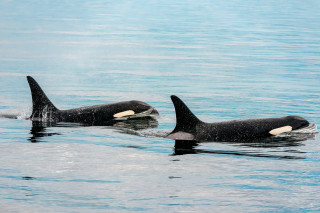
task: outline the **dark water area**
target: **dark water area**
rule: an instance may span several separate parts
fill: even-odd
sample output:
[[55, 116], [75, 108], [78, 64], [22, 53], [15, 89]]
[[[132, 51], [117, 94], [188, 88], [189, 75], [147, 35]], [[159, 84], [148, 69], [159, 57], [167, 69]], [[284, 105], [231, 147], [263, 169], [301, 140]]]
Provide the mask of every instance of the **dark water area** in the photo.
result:
[[[199, 1], [76, 1], [0, 1], [0, 212], [120, 212], [134, 211], [157, 212], [320, 212], [320, 139], [317, 133], [284, 135], [270, 139], [245, 143], [213, 142], [201, 143], [169, 140], [164, 137], [175, 127], [175, 111], [169, 95], [178, 95], [202, 121], [215, 122], [237, 119], [298, 115], [320, 126], [320, 3], [316, 1]], [[26, 119], [31, 115], [32, 107], [30, 90], [26, 78], [27, 74], [33, 76], [38, 82], [52, 102], [61, 110], [85, 106], [131, 100], [144, 101], [157, 109], [160, 115], [156, 122], [120, 122], [115, 126], [91, 126], [74, 123], [33, 122]]]

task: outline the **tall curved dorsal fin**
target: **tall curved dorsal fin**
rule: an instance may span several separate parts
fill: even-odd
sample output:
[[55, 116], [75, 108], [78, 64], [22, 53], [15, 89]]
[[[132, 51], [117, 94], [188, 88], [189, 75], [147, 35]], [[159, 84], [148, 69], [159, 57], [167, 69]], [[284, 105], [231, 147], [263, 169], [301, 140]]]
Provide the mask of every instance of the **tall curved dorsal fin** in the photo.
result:
[[192, 134], [195, 130], [197, 124], [201, 122], [192, 112], [181, 99], [174, 95], [172, 95], [171, 98], [175, 108], [176, 114], [176, 125], [175, 129], [168, 135], [172, 135], [173, 133], [180, 132], [189, 133], [191, 134], [185, 134], [189, 137], [188, 138], [192, 137], [189, 135]]
[[39, 85], [31, 76], [27, 76], [27, 79], [30, 87], [32, 98], [33, 106], [32, 115], [29, 117], [32, 118], [41, 118], [41, 119], [45, 117], [50, 118], [50, 116], [57, 112], [58, 110], [49, 99], [43, 91]]

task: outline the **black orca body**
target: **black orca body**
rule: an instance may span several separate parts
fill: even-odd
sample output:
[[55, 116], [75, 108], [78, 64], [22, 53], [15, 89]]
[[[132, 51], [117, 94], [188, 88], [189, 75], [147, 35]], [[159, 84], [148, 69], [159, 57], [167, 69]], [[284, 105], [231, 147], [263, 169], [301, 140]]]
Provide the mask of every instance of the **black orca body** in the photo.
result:
[[261, 139], [287, 132], [288, 132], [306, 127], [310, 124], [306, 119], [296, 116], [289, 116], [277, 118], [269, 118], [253, 119], [237, 120], [214, 123], [206, 123], [198, 119], [185, 104], [182, 100], [175, 96], [171, 96], [176, 112], [176, 128], [166, 137], [170, 139], [188, 141], [212, 141], [231, 142], [252, 141], [257, 139]]
[[30, 119], [34, 121], [43, 121], [66, 122], [71, 122], [82, 123], [92, 125], [113, 125], [116, 121], [130, 119], [139, 119], [152, 118], [159, 115], [156, 109], [149, 105], [143, 102], [134, 100], [130, 101], [125, 101], [121, 102], [97, 105], [90, 106], [73, 109], [65, 110], [60, 110], [53, 105], [41, 88], [37, 82], [31, 77], [27, 75], [27, 79], [31, 90], [33, 105], [32, 115], [31, 113]]

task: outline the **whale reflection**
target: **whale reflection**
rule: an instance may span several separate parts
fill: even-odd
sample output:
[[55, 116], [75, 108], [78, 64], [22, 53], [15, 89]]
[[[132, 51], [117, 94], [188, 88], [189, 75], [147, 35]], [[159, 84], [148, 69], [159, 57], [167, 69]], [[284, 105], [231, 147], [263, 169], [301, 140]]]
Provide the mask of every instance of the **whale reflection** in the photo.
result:
[[47, 122], [41, 121], [32, 121], [32, 126], [30, 131], [30, 135], [31, 135], [28, 139], [31, 143], [43, 142], [43, 138], [62, 134], [59, 132], [52, 132], [58, 130], [51, 127], [61, 127], [68, 128], [73, 127], [95, 126], [106, 126], [113, 127], [117, 129], [130, 129], [136, 131], [136, 130], [140, 130], [152, 128], [157, 128], [158, 124], [157, 120], [153, 118], [147, 118], [145, 119], [134, 119], [122, 121], [116, 121], [111, 123], [105, 124], [100, 123], [95, 125], [84, 123], [75, 123], [55, 122], [45, 121]]
[[32, 127], [30, 131], [31, 136], [28, 140], [33, 143], [36, 143], [41, 141], [41, 138], [46, 137], [52, 136], [55, 135], [61, 135], [58, 133], [52, 132], [48, 132], [48, 127], [52, 127], [56, 125], [56, 123], [46, 122], [36, 121], [32, 121]]
[[151, 117], [144, 117], [146, 118], [133, 119], [121, 121], [115, 121], [112, 125], [113, 127], [129, 129], [134, 130], [140, 130], [147, 129], [156, 128], [159, 124], [157, 120]]
[[[202, 149], [198, 147], [202, 144], [208, 144], [208, 142], [181, 140], [175, 140], [174, 151], [172, 155], [201, 154], [210, 154], [233, 155], [238, 156], [257, 157], [261, 157], [279, 159], [305, 159], [306, 157], [302, 155], [306, 152], [300, 151], [300, 147], [304, 145], [303, 141], [315, 139], [315, 134], [295, 134], [293, 135], [286, 135], [279, 137], [273, 137], [265, 139], [258, 141], [243, 142], [239, 143], [231, 142], [221, 142], [224, 144], [231, 145], [228, 147], [237, 147], [241, 149], [237, 150], [214, 150]], [[262, 150], [258, 148], [265, 148]], [[214, 142], [217, 143], [222, 143], [220, 142]]]

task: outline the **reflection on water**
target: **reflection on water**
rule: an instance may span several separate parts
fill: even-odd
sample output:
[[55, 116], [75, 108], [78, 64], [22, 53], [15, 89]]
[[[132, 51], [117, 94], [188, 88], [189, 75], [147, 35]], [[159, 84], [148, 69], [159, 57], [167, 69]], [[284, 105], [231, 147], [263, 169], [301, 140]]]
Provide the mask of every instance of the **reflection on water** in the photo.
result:
[[[38, 121], [32, 121], [32, 126], [30, 131], [31, 137], [27, 138], [31, 143], [41, 142], [41, 138], [46, 137], [57, 135], [61, 135], [61, 133], [55, 132], [48, 132], [53, 130], [47, 128], [51, 127], [66, 127], [64, 128], [73, 127], [88, 126], [92, 126], [92, 125], [73, 123], [65, 123], [61, 122], [59, 123], [47, 121], [48, 122]], [[158, 121], [151, 117], [147, 117], [149, 118], [141, 119], [134, 119], [122, 121], [113, 121], [112, 125], [106, 125], [108, 126], [112, 126], [125, 133], [130, 133], [127, 131], [134, 131], [155, 128], [158, 126]]]
[[23, 176], [22, 179], [25, 180], [35, 180], [36, 178], [28, 176]]
[[28, 140], [33, 143], [41, 142], [40, 141], [40, 139], [44, 137], [47, 137], [55, 135], [59, 135], [59, 133], [54, 133], [50, 132], [50, 134], [47, 129], [49, 127], [55, 126], [55, 123], [50, 122], [32, 121], [32, 127], [30, 131], [31, 136]]
[[133, 119], [122, 121], [118, 121], [114, 122], [113, 126], [116, 127], [129, 129], [136, 130], [141, 130], [145, 129], [156, 128], [159, 124], [157, 120], [151, 117], [147, 117], [145, 118], [137, 119]]
[[[299, 150], [299, 147], [303, 145], [302, 141], [311, 140], [315, 140], [315, 134], [296, 134], [292, 135], [286, 135], [274, 137], [267, 138], [259, 141], [245, 142], [238, 143], [232, 142], [222, 142], [222, 144], [230, 145], [235, 146], [237, 150], [206, 150], [197, 148], [202, 142], [196, 141], [176, 140], [175, 143], [173, 155], [198, 154], [215, 154], [232, 155], [254, 157], [262, 157], [278, 159], [305, 159], [305, 157], [300, 155], [306, 153]], [[286, 150], [279, 150], [279, 148], [283, 148]], [[248, 150], [241, 148], [249, 148]], [[261, 148], [265, 148], [261, 152]], [[277, 155], [273, 154], [277, 152]], [[204, 143], [207, 144], [208, 142]]]
[[296, 156], [286, 155], [274, 155], [270, 154], [260, 153], [259, 152], [255, 153], [251, 151], [249, 152], [244, 151], [240, 151], [218, 150], [207, 150], [192, 148], [186, 148], [178, 146], [175, 146], [173, 155], [177, 155], [194, 154], [214, 154], [231, 155], [240, 156], [255, 157], [259, 157], [275, 159], [305, 159], [305, 157]]

